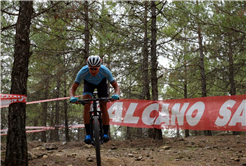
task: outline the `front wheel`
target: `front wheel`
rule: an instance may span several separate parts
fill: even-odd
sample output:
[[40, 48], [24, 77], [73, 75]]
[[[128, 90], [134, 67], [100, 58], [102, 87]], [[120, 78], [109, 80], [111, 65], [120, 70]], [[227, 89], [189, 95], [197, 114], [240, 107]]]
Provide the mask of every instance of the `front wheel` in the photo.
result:
[[101, 162], [100, 151], [100, 143], [99, 132], [99, 128], [98, 117], [96, 116], [94, 116], [94, 130], [95, 142], [96, 158], [97, 162], [97, 166], [101, 166]]

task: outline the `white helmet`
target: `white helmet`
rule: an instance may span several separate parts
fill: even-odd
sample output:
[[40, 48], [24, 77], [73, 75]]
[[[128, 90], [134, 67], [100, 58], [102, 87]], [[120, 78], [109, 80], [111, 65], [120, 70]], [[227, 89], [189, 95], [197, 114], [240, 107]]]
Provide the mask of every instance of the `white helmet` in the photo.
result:
[[98, 56], [89, 56], [87, 60], [87, 65], [93, 66], [97, 66], [101, 65], [102, 61], [100, 57]]

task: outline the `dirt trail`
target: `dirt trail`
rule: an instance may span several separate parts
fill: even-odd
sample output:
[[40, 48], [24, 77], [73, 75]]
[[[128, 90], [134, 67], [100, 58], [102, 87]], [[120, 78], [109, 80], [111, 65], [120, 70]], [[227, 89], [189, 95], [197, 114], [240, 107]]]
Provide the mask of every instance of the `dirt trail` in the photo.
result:
[[[235, 136], [229, 135], [225, 135], [223, 136], [202, 136], [177, 139], [178, 138], [165, 138], [160, 141], [149, 139], [145, 139], [129, 141], [116, 141], [112, 140], [107, 143], [102, 145], [101, 150], [102, 166], [146, 166], [199, 166], [199, 165], [203, 166], [207, 165], [212, 166], [246, 166], [246, 135]], [[28, 142], [29, 158], [29, 166], [96, 166], [95, 151], [94, 146], [88, 146], [82, 142], [54, 143], [49, 143], [45, 144], [38, 142]], [[2, 147], [2, 158], [3, 160], [4, 145]]]

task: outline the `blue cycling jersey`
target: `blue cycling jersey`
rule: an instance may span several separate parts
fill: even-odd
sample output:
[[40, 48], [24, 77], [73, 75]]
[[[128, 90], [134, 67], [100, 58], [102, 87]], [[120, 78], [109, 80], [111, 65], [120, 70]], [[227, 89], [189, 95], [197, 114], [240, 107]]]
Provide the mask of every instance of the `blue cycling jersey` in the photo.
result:
[[84, 79], [90, 83], [95, 84], [93, 85], [97, 85], [103, 80], [101, 79], [107, 78], [110, 83], [113, 84], [111, 83], [115, 82], [115, 79], [113, 77], [111, 72], [106, 66], [102, 65], [101, 66], [97, 75], [94, 77], [90, 74], [89, 69], [87, 64], [86, 66], [82, 67], [82, 68], [77, 74], [77, 76], [75, 82], [76, 84], [80, 84], [80, 82]]

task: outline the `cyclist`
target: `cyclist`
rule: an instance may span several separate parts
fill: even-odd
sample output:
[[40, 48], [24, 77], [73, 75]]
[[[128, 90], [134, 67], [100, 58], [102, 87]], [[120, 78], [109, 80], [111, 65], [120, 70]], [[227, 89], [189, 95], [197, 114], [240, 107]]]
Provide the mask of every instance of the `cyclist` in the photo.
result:
[[[81, 69], [77, 74], [75, 81], [71, 87], [69, 91], [70, 100], [72, 103], [76, 103], [79, 99], [73, 96], [75, 96], [75, 92], [79, 85], [82, 80], [84, 80], [83, 99], [88, 99], [92, 98], [92, 94], [95, 88], [97, 88], [99, 98], [104, 97], [108, 97], [109, 93], [108, 87], [107, 84], [107, 80], [110, 82], [114, 89], [115, 93], [115, 94], [111, 96], [112, 100], [118, 100], [119, 98], [120, 92], [120, 88], [117, 83], [113, 77], [111, 72], [108, 68], [103, 65], [102, 64], [102, 59], [98, 56], [89, 56], [87, 60], [87, 65], [81, 68]], [[104, 131], [103, 139], [104, 143], [109, 141], [108, 133], [109, 127], [109, 115], [107, 109], [107, 102], [104, 102], [100, 104], [100, 108], [102, 113], [103, 131]], [[90, 117], [89, 113], [90, 109], [90, 105], [86, 104], [84, 107], [84, 117], [83, 115], [86, 132], [86, 136], [84, 141], [87, 145], [91, 143], [90, 130]]]

